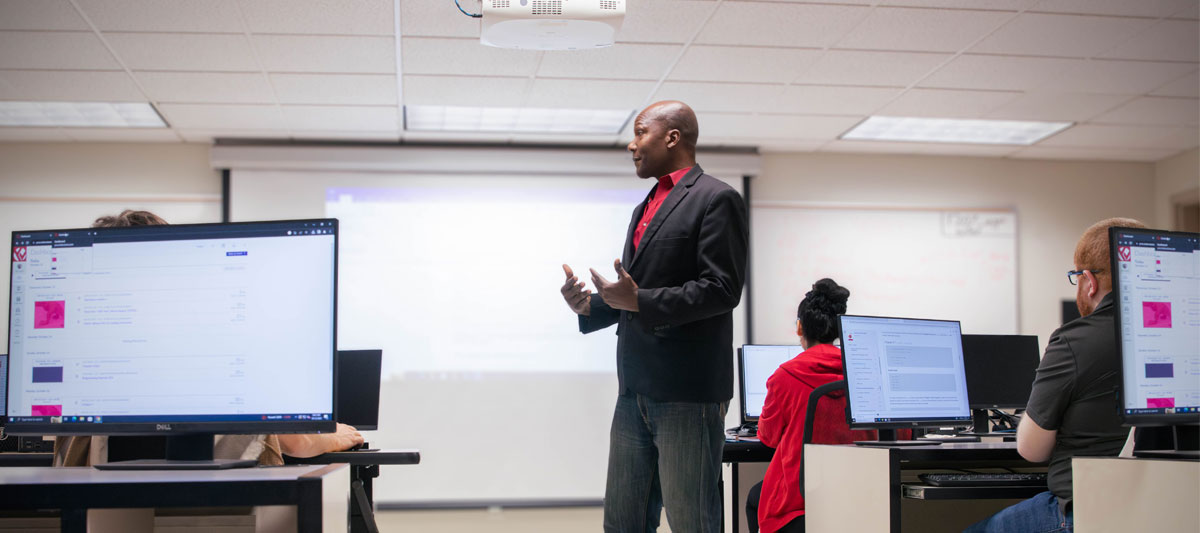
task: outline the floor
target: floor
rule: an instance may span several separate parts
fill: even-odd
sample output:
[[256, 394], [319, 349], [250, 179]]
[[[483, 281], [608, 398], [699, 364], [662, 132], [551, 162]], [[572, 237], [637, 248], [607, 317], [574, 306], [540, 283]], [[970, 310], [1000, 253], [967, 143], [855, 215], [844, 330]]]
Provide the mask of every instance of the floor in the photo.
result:
[[[380, 532], [465, 533], [485, 532], [504, 533], [538, 533], [542, 532], [565, 533], [594, 533], [602, 530], [602, 510], [599, 506], [576, 508], [561, 508], [430, 511], [379, 511], [376, 516]], [[664, 516], [661, 521], [659, 533], [670, 533]]]

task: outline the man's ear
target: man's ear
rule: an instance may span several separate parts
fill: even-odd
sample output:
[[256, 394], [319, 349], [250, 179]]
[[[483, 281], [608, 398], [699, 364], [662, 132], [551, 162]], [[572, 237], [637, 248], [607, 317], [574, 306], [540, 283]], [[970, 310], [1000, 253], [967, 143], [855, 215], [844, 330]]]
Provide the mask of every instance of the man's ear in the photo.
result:
[[668, 131], [667, 136], [667, 142], [666, 146], [669, 148], [673, 148], [675, 146], [680, 143], [681, 137], [681, 132], [677, 129], [673, 129]]

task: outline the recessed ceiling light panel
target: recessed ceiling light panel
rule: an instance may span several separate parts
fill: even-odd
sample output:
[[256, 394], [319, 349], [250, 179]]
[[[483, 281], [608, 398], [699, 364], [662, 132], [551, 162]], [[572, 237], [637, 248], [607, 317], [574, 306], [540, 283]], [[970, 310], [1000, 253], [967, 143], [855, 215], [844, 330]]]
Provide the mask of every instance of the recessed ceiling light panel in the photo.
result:
[[445, 106], [415, 105], [405, 107], [405, 129], [411, 131], [507, 132], [514, 133], [614, 134], [618, 134], [633, 113], [630, 109], [568, 109]]
[[902, 117], [872, 116], [842, 135], [840, 139], [887, 141], [1019, 145], [1030, 145], [1072, 126], [1073, 122], [1050, 122]]
[[166, 128], [167, 124], [149, 103], [58, 102], [40, 102], [0, 101], [0, 126], [73, 127], [157, 128]]

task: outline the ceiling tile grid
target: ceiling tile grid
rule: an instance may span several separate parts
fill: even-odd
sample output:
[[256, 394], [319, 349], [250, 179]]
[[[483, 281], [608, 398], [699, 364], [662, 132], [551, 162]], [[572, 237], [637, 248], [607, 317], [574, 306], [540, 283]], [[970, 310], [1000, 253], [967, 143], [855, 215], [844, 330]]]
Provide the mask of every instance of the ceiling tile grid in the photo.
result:
[[[329, 139], [380, 142], [442, 141], [621, 145], [629, 134], [563, 136], [403, 131], [404, 105], [637, 109], [657, 99], [682, 99], [698, 110], [705, 146], [756, 146], [760, 149], [1151, 161], [1200, 145], [1200, 14], [1195, 0], [824, 0], [820, 1], [628, 0], [625, 20], [611, 48], [578, 52], [545, 52], [497, 49], [479, 45], [480, 20], [463, 16], [450, 0], [0, 0], [0, 101], [151, 102], [169, 122], [168, 130], [0, 127], [0, 140], [209, 142], [217, 138]], [[1070, 121], [1076, 125], [1031, 147], [844, 141], [838, 137], [871, 114], [949, 118]], [[462, 0], [468, 11], [480, 8], [477, 0]]]

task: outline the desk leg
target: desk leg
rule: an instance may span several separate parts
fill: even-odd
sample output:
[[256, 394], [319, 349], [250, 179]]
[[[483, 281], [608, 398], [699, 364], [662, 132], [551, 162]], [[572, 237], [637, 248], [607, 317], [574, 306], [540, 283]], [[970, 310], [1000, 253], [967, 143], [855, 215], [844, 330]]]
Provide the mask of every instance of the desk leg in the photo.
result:
[[301, 483], [298, 488], [298, 500], [296, 506], [297, 533], [321, 533], [323, 528], [323, 499], [321, 479], [316, 479], [308, 483]]
[[731, 508], [732, 518], [732, 533], [740, 533], [739, 493], [739, 463], [734, 461], [731, 465], [731, 474], [732, 478], [731, 483], [731, 493], [732, 504]]
[[378, 529], [374, 514], [373, 503], [373, 479], [379, 475], [379, 465], [353, 465], [351, 469], [351, 484], [350, 533], [377, 533]]
[[61, 510], [61, 518], [60, 531], [63, 533], [86, 533], [87, 529], [87, 508], [65, 508]]

